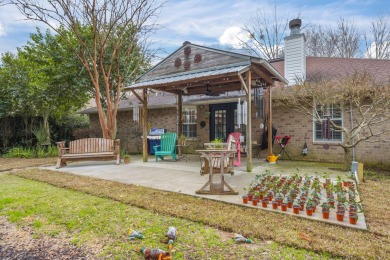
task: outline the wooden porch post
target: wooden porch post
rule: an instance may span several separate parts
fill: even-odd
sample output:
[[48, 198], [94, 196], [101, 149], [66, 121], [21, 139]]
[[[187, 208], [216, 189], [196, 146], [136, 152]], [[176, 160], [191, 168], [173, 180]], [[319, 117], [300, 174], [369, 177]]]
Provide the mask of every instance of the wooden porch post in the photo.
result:
[[178, 112], [178, 130], [177, 128], [178, 133], [177, 137], [180, 138], [182, 134], [182, 122], [183, 124], [182, 119], [182, 94], [180, 91], [178, 95], [177, 94], [178, 102], [178, 108], [177, 106]]
[[268, 104], [267, 107], [267, 113], [268, 131], [268, 156], [270, 156], [273, 154], [272, 147], [272, 108], [272, 102], [271, 89], [272, 85], [270, 85], [268, 86], [267, 95], [267, 99], [266, 103]]
[[148, 128], [147, 109], [147, 89], [143, 89], [143, 107], [142, 111], [143, 129], [143, 162], [147, 162], [148, 160], [148, 147], [147, 142]]
[[251, 72], [250, 69], [247, 73], [246, 77], [247, 93], [247, 121], [246, 136], [247, 156], [247, 172], [252, 172], [252, 122], [251, 117], [252, 119], [251, 104], [251, 96], [252, 98], [251, 91]]

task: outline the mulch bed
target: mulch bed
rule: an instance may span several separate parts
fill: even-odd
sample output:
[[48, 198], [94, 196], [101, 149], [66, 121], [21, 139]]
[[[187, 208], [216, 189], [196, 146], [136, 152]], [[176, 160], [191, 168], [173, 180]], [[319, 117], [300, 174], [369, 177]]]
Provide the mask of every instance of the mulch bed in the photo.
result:
[[34, 238], [33, 228], [26, 227], [19, 229], [13, 224], [7, 221], [5, 217], [0, 217], [0, 258], [5, 260], [10, 259], [26, 260], [37, 259], [98, 259], [97, 257], [85, 249], [76, 247], [77, 246], [72, 245], [64, 239], [56, 238], [48, 236], [41, 236], [37, 238]]

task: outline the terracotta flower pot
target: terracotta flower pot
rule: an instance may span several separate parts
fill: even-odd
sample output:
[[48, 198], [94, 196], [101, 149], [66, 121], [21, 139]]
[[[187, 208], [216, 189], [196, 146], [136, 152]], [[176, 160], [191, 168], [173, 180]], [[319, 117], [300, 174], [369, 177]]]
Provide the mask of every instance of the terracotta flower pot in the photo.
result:
[[288, 207], [287, 203], [282, 203], [281, 206], [281, 210], [283, 211], [287, 211], [287, 207]]
[[263, 199], [262, 202], [262, 207], [267, 208], [268, 203], [268, 199]]
[[248, 202], [248, 197], [244, 197], [242, 198], [243, 200], [243, 204], [247, 204]]
[[336, 214], [338, 222], [339, 221], [343, 221], [344, 217], [344, 212], [337, 212]]
[[123, 159], [125, 164], [129, 164], [131, 160], [131, 158], [130, 157], [126, 157]]
[[329, 211], [322, 211], [322, 215], [324, 219], [329, 219]]
[[252, 201], [253, 195], [248, 195], [248, 201]]
[[349, 216], [349, 220], [350, 224], [356, 225], [357, 221], [357, 216], [355, 215], [351, 216]]
[[348, 181], [343, 181], [343, 185], [344, 187], [348, 187]]
[[252, 204], [253, 206], [257, 206], [258, 202], [257, 200], [252, 200]]
[[306, 208], [306, 212], [308, 216], [312, 216], [313, 212], [313, 209], [311, 208]]
[[290, 200], [287, 204], [288, 209], [289, 208], [292, 208], [293, 206], [293, 202], [291, 201]]
[[272, 206], [273, 209], [277, 209], [278, 207], [278, 202], [277, 201], [273, 201]]
[[293, 211], [295, 214], [299, 214], [300, 208], [300, 206], [299, 205], [295, 205], [294, 207], [293, 205]]

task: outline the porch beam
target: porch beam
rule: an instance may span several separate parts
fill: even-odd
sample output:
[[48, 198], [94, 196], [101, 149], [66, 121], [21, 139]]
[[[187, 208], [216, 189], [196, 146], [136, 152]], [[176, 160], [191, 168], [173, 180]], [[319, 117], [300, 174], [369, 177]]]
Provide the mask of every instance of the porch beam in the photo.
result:
[[273, 153], [272, 140], [273, 142], [272, 133], [272, 93], [271, 89], [272, 85], [269, 85], [268, 88], [266, 98], [267, 108], [266, 113], [267, 111], [268, 132], [268, 156], [271, 156]]
[[135, 90], [131, 90], [132, 93], [136, 96], [139, 101], [143, 104], [143, 100], [138, 94]]
[[[247, 95], [248, 93], [248, 87], [242, 76], [243, 75], [238, 75], [242, 85], [244, 88], [246, 92]], [[250, 75], [250, 73], [247, 73], [247, 77], [246, 77], [248, 80], [248, 75]]]
[[247, 172], [252, 172], [252, 133], [251, 106], [252, 99], [251, 86], [251, 73], [252, 72], [248, 71], [246, 77], [246, 82], [247, 92], [247, 121], [246, 136], [247, 156]]
[[177, 137], [180, 138], [182, 134], [182, 123], [183, 125], [182, 118], [182, 93], [180, 92], [177, 96], [177, 101], [178, 107], [177, 105], [178, 113], [178, 118], [177, 123], [178, 121], [178, 127], [177, 131], [178, 133]]
[[143, 145], [143, 162], [147, 162], [148, 160], [147, 138], [148, 132], [148, 127], [147, 108], [147, 89], [145, 88], [142, 93], [143, 95], [142, 99], [144, 100], [142, 101], [143, 107], [142, 111], [143, 129], [143, 141], [142, 139]]
[[264, 80], [269, 84], [273, 84], [273, 79], [264, 72], [262, 71], [254, 65], [252, 65], [251, 68], [252, 71]]

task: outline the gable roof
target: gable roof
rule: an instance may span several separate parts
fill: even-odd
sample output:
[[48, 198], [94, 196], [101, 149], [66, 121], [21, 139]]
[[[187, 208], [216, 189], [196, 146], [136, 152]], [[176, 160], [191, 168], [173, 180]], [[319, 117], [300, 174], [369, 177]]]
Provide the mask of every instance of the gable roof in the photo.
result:
[[[328, 76], [333, 77], [338, 77], [352, 74], [356, 72], [366, 72], [370, 74], [374, 77], [379, 81], [384, 82], [390, 80], [390, 60], [371, 59], [353, 58], [320, 57], [306, 57], [306, 78], [309, 79], [318, 75]], [[276, 59], [270, 61], [270, 64], [278, 71], [284, 76], [284, 59]]]
[[252, 79], [261, 78], [269, 85], [273, 84], [274, 80], [286, 83], [286, 80], [266, 61], [258, 57], [196, 45], [186, 41], [183, 45], [174, 52], [137, 79], [135, 83], [129, 86], [125, 87], [125, 90], [131, 90], [147, 88], [152, 88], [158, 91], [164, 91], [177, 94], [182, 92], [185, 95], [195, 95], [205, 93], [208, 89], [214, 93], [222, 93], [230, 91], [239, 90], [242, 84], [240, 79], [240, 75], [248, 71], [252, 74]]
[[[186, 72], [185, 68], [180, 66], [175, 69], [167, 70], [167, 67], [174, 64], [174, 63], [178, 58], [185, 61], [187, 57], [185, 56], [190, 56], [192, 52], [198, 52], [204, 59], [207, 54], [214, 54], [210, 59], [216, 58], [219, 59], [218, 67], [229, 64], [240, 63], [244, 62], [249, 63], [251, 58], [255, 58], [259, 59], [258, 57], [227, 51], [195, 44], [185, 41], [182, 46], [155, 65], [136, 80], [138, 82], [147, 80], [151, 78], [155, 78], [158, 76], [165, 76], [182, 72]], [[191, 68], [191, 70], [195, 70], [213, 67], [215, 65], [212, 63], [205, 66], [197, 66], [197, 64], [192, 64], [196, 66], [195, 68]], [[187, 55], [185, 55], [185, 48], [189, 47], [191, 52]], [[230, 58], [223, 61], [221, 61], [221, 56], [229, 57]], [[194, 56], [198, 53], [193, 53]], [[194, 48], [195, 50], [191, 49]]]

